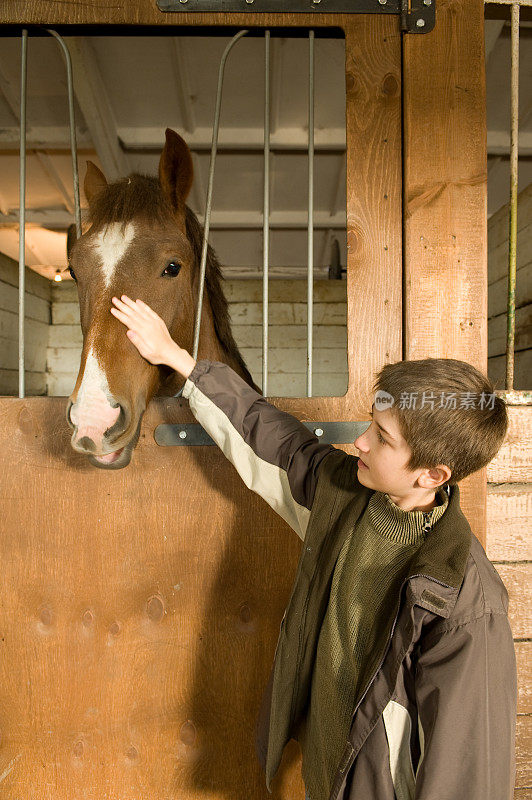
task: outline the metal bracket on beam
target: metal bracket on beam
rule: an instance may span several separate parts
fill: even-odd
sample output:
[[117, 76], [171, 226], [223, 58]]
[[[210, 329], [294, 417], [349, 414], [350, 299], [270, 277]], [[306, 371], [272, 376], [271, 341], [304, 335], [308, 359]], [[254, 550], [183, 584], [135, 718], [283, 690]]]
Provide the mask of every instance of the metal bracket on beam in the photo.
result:
[[[163, 446], [211, 446], [216, 444], [199, 423], [183, 423], [181, 424], [160, 424], [155, 428], [154, 437], [157, 444]], [[321, 442], [332, 444], [352, 444], [366, 429], [370, 423], [349, 421], [333, 422], [306, 422], [302, 423], [308, 430], [312, 431]]]
[[261, 13], [355, 13], [359, 14], [380, 13], [400, 15], [401, 30], [408, 33], [429, 33], [435, 26], [435, 0], [157, 0], [156, 5], [161, 12], [208, 13], [214, 12], [227, 13], [232, 12]]

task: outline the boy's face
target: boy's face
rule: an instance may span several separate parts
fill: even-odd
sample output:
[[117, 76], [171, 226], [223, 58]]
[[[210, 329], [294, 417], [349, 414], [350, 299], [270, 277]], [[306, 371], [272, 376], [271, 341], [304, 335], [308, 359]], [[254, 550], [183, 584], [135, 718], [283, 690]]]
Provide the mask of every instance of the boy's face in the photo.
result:
[[377, 410], [372, 404], [372, 422], [363, 434], [353, 442], [360, 452], [357, 472], [360, 483], [373, 490], [387, 493], [392, 497], [404, 497], [412, 493], [412, 490], [424, 490], [431, 489], [431, 476], [434, 471], [421, 468], [413, 471], [407, 471], [406, 466], [411, 454], [411, 449], [401, 434], [398, 421], [390, 409]]

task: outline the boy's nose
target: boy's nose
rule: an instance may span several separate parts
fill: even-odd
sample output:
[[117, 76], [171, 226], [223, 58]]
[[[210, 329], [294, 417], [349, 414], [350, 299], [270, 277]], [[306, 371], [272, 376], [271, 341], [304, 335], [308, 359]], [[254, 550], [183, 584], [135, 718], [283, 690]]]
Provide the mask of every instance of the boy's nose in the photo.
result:
[[363, 433], [362, 435], [357, 438], [354, 442], [354, 446], [358, 449], [362, 451], [363, 451], [367, 450], [367, 446], [364, 437]]
[[355, 447], [362, 451], [366, 451], [367, 452], [369, 448], [366, 440], [366, 436], [371, 426], [371, 421], [367, 427], [354, 442]]

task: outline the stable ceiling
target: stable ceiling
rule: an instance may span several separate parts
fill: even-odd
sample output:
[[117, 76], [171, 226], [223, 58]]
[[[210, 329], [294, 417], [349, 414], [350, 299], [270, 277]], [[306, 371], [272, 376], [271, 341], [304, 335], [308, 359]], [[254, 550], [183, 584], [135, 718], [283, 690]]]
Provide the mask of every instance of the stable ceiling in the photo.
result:
[[[175, 129], [186, 139], [193, 153], [195, 180], [188, 202], [202, 221], [207, 188], [218, 66], [228, 37], [164, 36], [70, 37], [66, 39], [73, 58], [79, 167], [82, 184], [87, 158], [98, 164], [110, 181], [133, 172], [156, 174], [166, 126]], [[264, 39], [243, 37], [229, 57], [226, 70], [214, 188], [210, 239], [229, 277], [259, 277], [262, 273], [263, 133], [264, 116]], [[49, 277], [66, 266], [65, 230], [74, 219], [65, 70], [61, 51], [52, 37], [30, 37], [28, 49], [26, 256], [27, 265]], [[308, 40], [272, 37], [271, 64], [271, 201], [270, 276], [305, 277], [307, 249], [307, 184]], [[314, 260], [316, 277], [326, 276], [334, 239], [339, 240], [342, 265], [346, 260], [345, 235], [346, 219], [344, 45], [343, 39], [315, 39], [315, 119]], [[20, 39], [0, 37], [0, 250], [18, 260]], [[488, 216], [509, 200], [509, 116], [510, 44], [508, 24], [498, 20], [486, 20], [488, 159]], [[521, 35], [520, 161], [519, 189], [532, 181], [532, 52], [529, 23], [523, 23]]]

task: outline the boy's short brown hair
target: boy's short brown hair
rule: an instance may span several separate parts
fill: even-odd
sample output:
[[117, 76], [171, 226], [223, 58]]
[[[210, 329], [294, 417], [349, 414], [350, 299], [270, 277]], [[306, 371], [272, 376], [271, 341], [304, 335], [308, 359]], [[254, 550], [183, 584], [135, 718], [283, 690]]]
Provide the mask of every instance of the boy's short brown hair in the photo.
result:
[[[456, 484], [470, 474], [482, 468], [494, 458], [506, 435], [508, 424], [506, 404], [503, 399], [497, 396], [492, 381], [469, 363], [457, 359], [428, 358], [420, 360], [403, 361], [385, 365], [375, 377], [374, 392], [382, 391], [392, 396], [390, 409], [397, 419], [403, 436], [412, 451], [407, 469], [432, 468], [440, 464], [448, 466], [453, 473], [446, 484]], [[388, 400], [383, 396], [384, 404]]]

